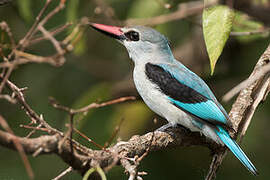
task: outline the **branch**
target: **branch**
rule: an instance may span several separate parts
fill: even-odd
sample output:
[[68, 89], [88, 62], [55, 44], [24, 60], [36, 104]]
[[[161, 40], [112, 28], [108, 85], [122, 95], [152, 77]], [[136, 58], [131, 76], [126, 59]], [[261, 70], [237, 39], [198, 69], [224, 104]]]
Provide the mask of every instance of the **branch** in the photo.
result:
[[56, 177], [51, 180], [59, 180], [60, 179], [67, 174], [73, 170], [71, 166], [69, 167], [64, 171]]
[[109, 101], [104, 102], [100, 103], [92, 103], [84, 107], [78, 109], [74, 109], [64, 106], [60, 104], [52, 97], [49, 98], [49, 100], [52, 105], [52, 106], [56, 108], [67, 112], [71, 115], [77, 114], [80, 113], [86, 113], [91, 109], [96, 108], [100, 108], [102, 107], [111, 105], [116, 104], [130, 100], [134, 100], [137, 99], [133, 96], [126, 96], [128, 97], [123, 97]]
[[36, 18], [35, 22], [34, 23], [30, 29], [24, 37], [25, 38], [22, 38], [19, 42], [18, 48], [19, 46], [23, 46], [22, 47], [23, 50], [26, 45], [28, 40], [31, 39], [31, 38], [35, 32], [36, 31], [36, 27], [40, 21], [41, 19], [41, 17], [44, 13], [47, 8], [51, 2], [51, 0], [46, 0], [46, 2], [42, 9], [41, 10]]
[[[136, 156], [142, 156], [146, 152], [156, 151], [171, 147], [185, 146], [200, 145], [206, 146], [211, 148], [215, 147], [215, 143], [209, 141], [198, 133], [193, 133], [182, 128], [172, 128], [167, 130], [167, 132], [155, 132], [153, 137], [153, 133], [151, 132], [141, 136], [136, 135], [126, 142], [122, 141], [104, 150], [96, 150], [94, 151], [83, 146], [77, 146], [77, 143], [74, 143], [73, 148], [73, 154], [70, 148], [70, 142], [68, 139], [63, 142], [60, 150], [58, 145], [64, 137], [58, 134], [52, 135], [44, 135], [37, 138], [26, 138], [18, 137], [9, 133], [0, 130], [0, 145], [11, 149], [16, 150], [12, 140], [16, 138], [17, 140], [22, 146], [26, 154], [35, 154], [39, 155], [48, 154], [55, 154], [62, 158], [63, 161], [70, 165], [73, 169], [78, 171], [83, 174], [92, 167], [96, 167], [96, 164], [99, 164], [103, 169], [110, 166], [113, 162], [115, 165], [115, 159], [121, 163], [125, 162], [134, 163], [130, 160]], [[35, 153], [38, 151], [40, 153]]]
[[230, 100], [232, 98], [242, 90], [247, 87], [251, 85], [255, 82], [257, 81], [267, 74], [269, 74], [270, 70], [270, 65], [268, 62], [268, 64], [259, 69], [258, 71], [254, 72], [254, 74], [247, 79], [242, 82], [233, 88], [223, 96], [222, 100], [226, 102]]
[[75, 144], [73, 145], [75, 153], [71, 153], [69, 142], [68, 140], [63, 143], [61, 147], [61, 151], [59, 148], [58, 150], [58, 145], [61, 140], [63, 137], [58, 134], [52, 135], [44, 135], [37, 138], [26, 138], [18, 137], [9, 133], [0, 130], [0, 145], [11, 149], [16, 150], [16, 149], [13, 143], [13, 139], [17, 139], [17, 140], [22, 146], [25, 152], [25, 153], [33, 155], [33, 154], [37, 155], [48, 154], [56, 154], [62, 158], [66, 163], [71, 164], [74, 169], [85, 172], [88, 169], [85, 164], [91, 156], [87, 156], [87, 153], [92, 150], [85, 148], [87, 149], [83, 149], [79, 147]]
[[[13, 138], [12, 141], [12, 142], [14, 145], [14, 146], [20, 155], [26, 169], [28, 175], [30, 179], [34, 179], [34, 174], [32, 168], [28, 159], [23, 149], [21, 144], [18, 142], [17, 138]], [[14, 134], [12, 130], [11, 129], [8, 124], [2, 116], [0, 114], [0, 124], [8, 133], [13, 134]]]
[[[253, 82], [250, 85], [241, 91], [238, 97], [233, 105], [229, 115], [233, 123], [233, 126], [237, 133], [233, 134], [235, 138], [239, 133], [241, 141], [245, 134], [255, 111], [260, 102], [262, 102], [266, 97], [268, 95], [270, 82], [268, 73], [265, 73], [257, 79], [256, 74], [264, 69], [269, 66], [270, 58], [270, 43], [265, 51], [261, 56], [256, 65], [248, 80]], [[216, 173], [223, 160], [226, 155], [226, 150], [218, 152], [213, 156], [211, 164], [209, 170], [208, 174], [205, 179], [208, 180], [215, 179]], [[255, 78], [255, 81], [252, 80]]]
[[230, 36], [246, 36], [260, 34], [265, 34], [265, 36], [268, 36], [270, 31], [270, 28], [266, 27], [263, 28], [258, 30], [253, 31], [239, 32], [232, 32], [231, 31]]
[[203, 2], [199, 1], [191, 1], [193, 2], [188, 2], [179, 4], [178, 9], [174, 12], [167, 14], [162, 15], [154, 17], [142, 19], [129, 19], [123, 23], [128, 26], [133, 25], [146, 25], [150, 26], [157, 25], [181, 19], [194, 15], [201, 13], [205, 7], [208, 7], [214, 4], [212, 3], [204, 4]]

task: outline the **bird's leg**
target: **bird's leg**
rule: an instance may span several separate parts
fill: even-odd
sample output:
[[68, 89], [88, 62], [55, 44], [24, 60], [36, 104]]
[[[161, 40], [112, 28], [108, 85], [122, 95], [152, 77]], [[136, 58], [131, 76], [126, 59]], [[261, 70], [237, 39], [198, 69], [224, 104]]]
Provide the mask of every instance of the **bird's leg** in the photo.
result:
[[155, 131], [165, 132], [168, 128], [173, 128], [177, 127], [177, 124], [168, 123], [162, 126], [156, 130]]
[[168, 123], [162, 126], [156, 130], [155, 131], [165, 132], [167, 129], [172, 128], [178, 128], [184, 130], [186, 132], [190, 132], [190, 130], [180, 124], [176, 124]]

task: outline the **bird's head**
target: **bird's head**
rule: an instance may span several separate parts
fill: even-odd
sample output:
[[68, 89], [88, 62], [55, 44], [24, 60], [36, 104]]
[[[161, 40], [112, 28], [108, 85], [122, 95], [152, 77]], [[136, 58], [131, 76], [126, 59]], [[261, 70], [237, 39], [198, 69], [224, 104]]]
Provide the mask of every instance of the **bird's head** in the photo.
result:
[[128, 51], [130, 58], [132, 58], [135, 63], [139, 61], [157, 61], [160, 59], [169, 59], [163, 56], [172, 56], [171, 51], [166, 37], [155, 30], [151, 28], [142, 26], [126, 27], [118, 27], [92, 23], [91, 26], [95, 29], [117, 40], [125, 46]]

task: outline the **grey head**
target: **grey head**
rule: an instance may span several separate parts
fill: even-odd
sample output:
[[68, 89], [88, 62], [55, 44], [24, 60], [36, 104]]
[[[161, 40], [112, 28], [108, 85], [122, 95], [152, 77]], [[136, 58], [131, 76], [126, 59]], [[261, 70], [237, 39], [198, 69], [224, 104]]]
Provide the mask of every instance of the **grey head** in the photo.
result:
[[157, 31], [149, 27], [142, 26], [124, 27], [123, 28], [114, 26], [110, 26], [98, 24], [90, 24], [93, 28], [107, 35], [116, 39], [123, 44], [126, 48], [128, 52], [131, 59], [137, 64], [151, 62], [155, 63], [159, 62], [170, 61], [173, 57], [166, 37]]

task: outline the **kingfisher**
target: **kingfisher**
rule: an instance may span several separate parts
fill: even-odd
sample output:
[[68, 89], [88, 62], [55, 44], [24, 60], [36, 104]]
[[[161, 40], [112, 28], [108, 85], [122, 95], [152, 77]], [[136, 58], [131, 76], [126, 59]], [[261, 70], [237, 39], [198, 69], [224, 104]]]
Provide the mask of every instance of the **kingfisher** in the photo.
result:
[[162, 126], [159, 130], [163, 131], [169, 127], [173, 127], [180, 125], [185, 127], [194, 132], [199, 132], [219, 144], [228, 148], [253, 175], [257, 175], [258, 173], [255, 167], [233, 138], [229, 135], [228, 130], [233, 126], [227, 113], [208, 86], [202, 79], [177, 60], [174, 57], [166, 37], [157, 31], [149, 27], [140, 26], [128, 27], [121, 27], [90, 23], [90, 26], [98, 31], [115, 39], [125, 46], [128, 52], [129, 56], [133, 61], [135, 65], [133, 73], [133, 77], [136, 88], [143, 100], [148, 106], [152, 110], [159, 115], [167, 120], [168, 124]]

